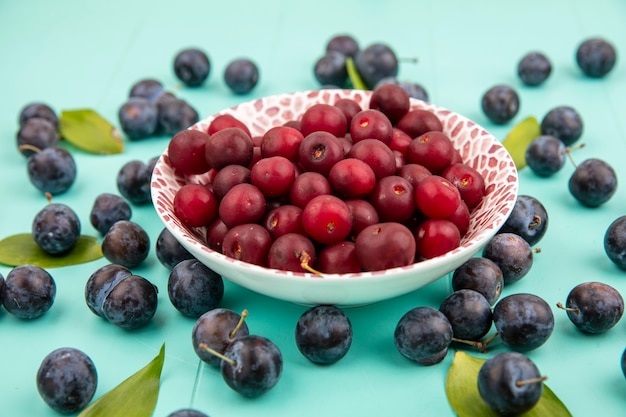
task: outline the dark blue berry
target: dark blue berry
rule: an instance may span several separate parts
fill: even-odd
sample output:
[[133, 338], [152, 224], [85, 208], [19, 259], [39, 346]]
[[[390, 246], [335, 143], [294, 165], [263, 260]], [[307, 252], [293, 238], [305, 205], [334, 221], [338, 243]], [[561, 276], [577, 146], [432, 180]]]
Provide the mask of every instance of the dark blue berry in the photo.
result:
[[118, 116], [121, 129], [127, 135], [129, 139], [134, 140], [146, 138], [155, 135], [158, 127], [158, 109], [155, 103], [145, 98], [138, 97], [129, 98], [119, 109]]
[[129, 98], [138, 97], [146, 99], [152, 102], [156, 102], [156, 101], [164, 92], [164, 88], [163, 84], [159, 81], [154, 79], [142, 79], [133, 84], [130, 90], [129, 94]]
[[196, 321], [192, 330], [192, 342], [194, 350], [198, 357], [204, 362], [212, 366], [219, 367], [221, 362], [220, 358], [202, 348], [200, 345], [204, 344], [219, 353], [223, 353], [228, 345], [233, 342], [236, 338], [249, 334], [249, 329], [245, 321], [243, 316], [229, 309], [219, 307], [208, 311], [200, 316]]
[[624, 376], [625, 378], [626, 376], [626, 349], [624, 349], [624, 351], [622, 353], [620, 363], [621, 369]]
[[32, 223], [31, 232], [34, 240], [39, 247], [45, 252], [52, 255], [59, 255], [67, 252], [73, 248], [79, 239], [81, 231], [81, 225], [80, 220], [75, 211], [65, 204], [55, 203], [48, 204], [37, 213]]
[[209, 417], [208, 415], [196, 410], [192, 409], [180, 409], [168, 415], [167, 417]]
[[49, 147], [33, 154], [28, 158], [27, 167], [28, 176], [31, 182], [39, 191], [53, 195], [61, 194], [65, 192], [74, 184], [77, 174], [77, 167], [74, 159], [70, 152], [64, 148], [58, 147]]
[[326, 52], [336, 51], [340, 53], [346, 57], [350, 57], [354, 58], [358, 52], [360, 48], [358, 43], [354, 37], [350, 35], [345, 34], [341, 34], [332, 37], [327, 43], [326, 48]]
[[[403, 356], [409, 359], [425, 365], [431, 365], [443, 360], [446, 355], [441, 353], [447, 350], [451, 342], [453, 335], [452, 326], [444, 314], [438, 310], [430, 307], [416, 307], [405, 314], [399, 321], [396, 326], [394, 333], [394, 342], [397, 349]], [[438, 360], [432, 360], [435, 356]]]
[[624, 300], [620, 293], [613, 287], [605, 283], [592, 281], [579, 284], [572, 289], [568, 295], [566, 301], [564, 308], [570, 321], [579, 329], [583, 332], [595, 334], [605, 332], [614, 327], [621, 318], [624, 312]]
[[5, 289], [6, 285], [4, 277], [0, 272], [0, 305], [2, 304], [3, 296]]
[[604, 39], [598, 38], [592, 38], [584, 41], [579, 45], [576, 51], [576, 61], [579, 67], [585, 75], [595, 78], [601, 78], [607, 75], [614, 67], [616, 63], [617, 57], [616, 51], [613, 45]]
[[205, 52], [196, 48], [189, 48], [183, 50], [176, 54], [173, 64], [175, 74], [179, 80], [189, 87], [197, 87], [203, 84], [209, 76], [211, 67], [209, 58]]
[[482, 257], [472, 257], [453, 272], [451, 285], [454, 292], [463, 289], [468, 289], [476, 291], [482, 294], [488, 301], [490, 305], [493, 305], [501, 295], [504, 284], [502, 271], [496, 263], [489, 259]]
[[7, 275], [2, 296], [2, 302], [7, 312], [21, 319], [32, 319], [40, 317], [50, 309], [54, 302], [56, 294], [56, 285], [54, 279], [47, 271], [40, 267], [32, 265], [23, 265], [13, 268]]
[[199, 121], [199, 114], [187, 101], [170, 96], [164, 94], [162, 99], [157, 100], [158, 116], [158, 121], [159, 131], [167, 135], [172, 136], [184, 129], [189, 127]]
[[120, 220], [129, 220], [132, 214], [132, 210], [130, 206], [123, 198], [118, 195], [109, 193], [102, 193], [97, 196], [90, 212], [90, 221], [92, 225], [101, 235], [105, 235], [113, 224]]
[[224, 286], [222, 277], [196, 259], [189, 259], [180, 262], [174, 266], [169, 276], [168, 283], [168, 296], [173, 306], [184, 315], [189, 317], [198, 318], [204, 313], [217, 307], [222, 300], [224, 293]]
[[232, 361], [223, 360], [221, 364], [221, 373], [228, 386], [243, 396], [250, 398], [255, 398], [269, 391], [279, 382], [283, 368], [283, 360], [281, 352], [277, 345], [270, 340], [262, 336], [248, 335], [237, 338], [224, 350], [224, 356]]
[[497, 415], [506, 416], [515, 416], [520, 415], [532, 409], [540, 400], [543, 390], [543, 378], [535, 364], [525, 355], [515, 352], [504, 352], [489, 358], [481, 367], [478, 374], [477, 384], [480, 396]]
[[502, 272], [505, 286], [511, 284], [521, 279], [529, 273], [533, 263], [533, 252], [530, 246], [526, 240], [517, 234], [508, 232], [503, 232], [495, 235], [487, 244], [483, 249], [483, 257], [490, 259], [498, 265]]
[[569, 180], [568, 186], [571, 194], [583, 205], [589, 207], [598, 207], [607, 202], [615, 194], [617, 187], [617, 177], [613, 168], [603, 160], [592, 158], [584, 161], [578, 165]]
[[380, 80], [384, 78], [397, 76], [399, 67], [397, 57], [394, 51], [388, 45], [381, 43], [375, 43], [359, 51], [354, 58], [354, 64], [362, 80], [368, 88], [373, 89]]
[[546, 113], [541, 122], [541, 131], [542, 135], [547, 135], [554, 136], [561, 140], [565, 146], [570, 146], [576, 142], [582, 136], [583, 126], [583, 122], [579, 113], [573, 108], [569, 106], [557, 106]]
[[511, 213], [499, 231], [501, 233], [513, 233], [518, 235], [528, 242], [530, 246], [536, 245], [543, 237], [547, 230], [549, 217], [544, 205], [536, 198], [529, 195], [519, 194]]
[[19, 126], [22, 127], [25, 123], [27, 121], [32, 118], [41, 118], [45, 119], [53, 125], [55, 129], [58, 129], [59, 125], [58, 117], [55, 111], [48, 104], [41, 102], [32, 102], [23, 107], [19, 114], [18, 120], [19, 122]]
[[566, 154], [566, 148], [563, 142], [554, 136], [548, 135], [541, 135], [533, 140], [526, 149], [525, 156], [526, 165], [537, 175], [543, 177], [549, 177], [561, 170], [565, 162]]
[[620, 216], [611, 223], [605, 232], [604, 239], [604, 248], [605, 252], [611, 261], [620, 268], [626, 270], [626, 216]]
[[483, 295], [476, 291], [468, 289], [461, 289], [454, 292], [447, 296], [440, 305], [439, 309], [446, 317], [452, 327], [454, 337], [458, 339], [477, 341], [487, 334], [492, 326], [492, 314], [490, 302]]
[[141, 264], [147, 258], [150, 248], [150, 241], [147, 232], [139, 225], [131, 221], [121, 220], [112, 225], [104, 237], [101, 244], [104, 257], [112, 263], [123, 265], [128, 268], [132, 268]]
[[131, 271], [122, 265], [114, 264], [108, 264], [96, 270], [88, 279], [85, 286], [85, 301], [90, 310], [99, 317], [105, 317], [102, 308], [105, 299], [113, 288], [123, 279], [131, 275]]
[[332, 364], [343, 358], [348, 352], [352, 342], [352, 327], [349, 318], [339, 307], [328, 305], [318, 305], [305, 311], [298, 320], [295, 331], [296, 345], [301, 354], [315, 364]]
[[544, 83], [551, 73], [552, 69], [552, 66], [548, 58], [542, 52], [531, 52], [527, 54], [519, 61], [517, 71], [519, 77], [524, 84], [528, 86], [538, 86]]
[[38, 392], [46, 404], [58, 412], [64, 414], [75, 413], [85, 408], [94, 396], [98, 381], [96, 367], [90, 357], [78, 349], [66, 347], [54, 350], [45, 357], [39, 367], [36, 378]]
[[329, 51], [317, 60], [314, 66], [314, 75], [317, 81], [323, 86], [330, 85], [339, 86], [343, 86], [347, 79], [346, 56], [336, 51]]
[[151, 202], [150, 186], [152, 170], [148, 163], [138, 160], [133, 160], [125, 163], [118, 172], [116, 180], [117, 188], [120, 194], [131, 203], [137, 205], [147, 204]]
[[146, 279], [137, 275], [130, 275], [121, 279], [109, 292], [104, 299], [102, 306], [103, 316], [113, 325], [129, 330], [140, 328], [145, 326], [149, 323], [156, 312], [158, 302], [157, 291], [156, 287]]
[[514, 118], [518, 113], [520, 105], [520, 100], [516, 91], [511, 87], [507, 85], [496, 85], [485, 92], [481, 102], [482, 110], [489, 120], [495, 124], [505, 124]]
[[163, 228], [157, 239], [155, 248], [157, 257], [161, 264], [169, 270], [171, 271], [179, 262], [190, 259], [194, 259], [194, 256], [183, 246], [180, 243], [167, 228]]
[[18, 149], [23, 155], [27, 157], [32, 155], [39, 151], [47, 148], [54, 147], [59, 143], [60, 137], [57, 129], [49, 120], [38, 117], [34, 117], [26, 120], [21, 126], [16, 136]]
[[231, 61], [227, 66], [224, 73], [224, 81], [231, 91], [237, 94], [247, 94], [257, 85], [259, 78], [259, 71], [257, 65], [249, 59], [242, 58]]
[[494, 325], [504, 345], [519, 352], [533, 350], [544, 344], [550, 337], [554, 329], [554, 317], [552, 311], [546, 301], [536, 295], [524, 293], [516, 293], [503, 298], [495, 305], [493, 312]]

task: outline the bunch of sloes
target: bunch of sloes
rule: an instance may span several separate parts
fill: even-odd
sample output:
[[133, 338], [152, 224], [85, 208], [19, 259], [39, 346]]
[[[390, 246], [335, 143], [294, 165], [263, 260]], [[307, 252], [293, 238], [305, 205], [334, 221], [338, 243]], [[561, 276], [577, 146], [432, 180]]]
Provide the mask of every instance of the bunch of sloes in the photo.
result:
[[60, 137], [58, 116], [49, 105], [39, 102], [32, 102], [23, 107], [18, 116], [19, 128], [16, 136], [18, 151], [27, 158], [27, 173], [30, 181], [39, 191], [53, 195], [61, 194], [68, 190], [75, 182], [77, 168], [74, 158], [68, 150], [59, 146]]
[[[616, 62], [616, 51], [613, 45], [603, 38], [588, 38], [579, 44], [575, 53], [576, 64], [585, 76], [593, 78], [603, 78], [612, 70]], [[508, 84], [498, 84], [488, 89], [483, 95], [481, 101], [482, 110], [488, 119], [495, 124], [504, 124], [510, 121], [518, 114], [520, 106], [520, 97], [516, 90]], [[552, 63], [546, 55], [539, 51], [531, 51], [523, 56], [517, 64], [517, 74], [523, 85], [530, 87], [536, 87], [544, 84], [552, 72]], [[558, 119], [560, 129], [568, 129], [565, 123], [571, 123], [565, 119]], [[582, 127], [577, 124], [574, 117], [571, 127], [573, 133]], [[542, 134], [546, 134], [542, 125]], [[577, 116], [573, 114], [566, 117]]]
[[346, 34], [338, 34], [329, 39], [326, 45], [324, 54], [316, 60], [313, 69], [313, 73], [316, 80], [323, 88], [344, 88], [350, 86], [347, 62], [348, 58], [352, 59], [356, 70], [368, 89], [374, 89], [381, 84], [396, 84], [401, 86], [410, 97], [422, 100], [428, 101], [428, 94], [422, 85], [414, 82], [402, 81], [397, 78], [400, 60], [390, 46], [384, 43], [374, 43], [361, 50], [357, 41], [353, 36]]
[[[159, 135], [171, 136], [195, 123], [199, 120], [198, 112], [186, 100], [176, 97], [174, 93], [167, 91], [161, 81], [151, 78], [146, 78], [135, 82], [131, 87], [128, 99], [122, 104], [118, 111], [118, 117], [121, 129], [131, 141]], [[202, 86], [208, 78], [211, 72], [211, 61], [206, 52], [198, 48], [186, 48], [176, 54], [173, 61], [173, 68], [175, 76], [187, 87], [196, 88]], [[257, 85], [259, 78], [258, 66], [248, 58], [238, 58], [229, 62], [224, 71], [224, 82], [234, 94], [247, 94]]]

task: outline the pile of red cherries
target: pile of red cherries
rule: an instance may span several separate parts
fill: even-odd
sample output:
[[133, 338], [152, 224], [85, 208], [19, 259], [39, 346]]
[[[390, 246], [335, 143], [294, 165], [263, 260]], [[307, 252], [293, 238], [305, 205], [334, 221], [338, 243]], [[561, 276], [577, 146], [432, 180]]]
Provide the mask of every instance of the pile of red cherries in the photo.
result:
[[234, 116], [225, 114], [215, 117], [205, 131], [191, 129], [182, 131], [173, 136], [168, 146], [169, 163], [185, 178], [207, 178], [206, 183], [188, 182], [177, 191], [173, 203], [175, 216], [189, 228], [201, 228], [208, 247], [229, 257], [266, 267], [290, 271], [330, 274], [346, 274], [400, 267], [442, 255], [457, 247], [469, 227], [470, 213], [480, 204], [485, 192], [484, 180], [478, 171], [464, 163], [449, 137], [443, 132], [442, 123], [432, 111], [412, 108], [408, 94], [399, 86], [388, 84], [374, 89], [367, 109], [351, 98], [341, 98], [332, 104], [319, 103], [308, 107], [300, 117], [269, 129], [260, 136], [252, 136], [247, 126]]

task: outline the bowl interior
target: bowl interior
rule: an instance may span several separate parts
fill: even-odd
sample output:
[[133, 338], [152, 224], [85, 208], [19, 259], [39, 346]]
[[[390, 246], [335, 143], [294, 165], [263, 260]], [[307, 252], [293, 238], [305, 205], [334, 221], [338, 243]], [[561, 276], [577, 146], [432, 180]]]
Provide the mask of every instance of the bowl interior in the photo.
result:
[[[208, 183], [208, 175], [183, 176], [172, 168], [166, 150], [156, 163], [151, 185], [153, 203], [159, 217], [166, 227], [195, 257], [230, 281], [259, 293], [279, 299], [302, 304], [329, 304], [351, 306], [381, 301], [413, 291], [448, 274], [477, 253], [496, 233], [509, 216], [517, 197], [518, 189], [517, 171], [510, 155], [497, 139], [482, 127], [461, 115], [433, 104], [411, 99], [412, 109], [422, 109], [434, 112], [442, 122], [444, 132], [450, 137], [465, 163], [479, 171], [485, 180], [486, 194], [482, 201], [471, 213], [470, 226], [459, 247], [444, 255], [404, 267], [354, 274], [332, 274], [318, 275], [269, 269], [232, 259], [210, 249], [204, 244], [205, 228], [188, 228], [177, 219], [173, 211], [173, 199], [178, 189], [187, 182]], [[352, 98], [364, 108], [368, 107], [371, 91], [351, 90], [316, 90], [271, 96], [247, 102], [222, 111], [199, 122], [190, 128], [206, 131], [212, 120], [219, 114], [230, 114], [245, 122], [253, 135], [260, 135], [270, 128], [298, 118], [310, 106], [316, 103], [333, 103], [340, 98]]]

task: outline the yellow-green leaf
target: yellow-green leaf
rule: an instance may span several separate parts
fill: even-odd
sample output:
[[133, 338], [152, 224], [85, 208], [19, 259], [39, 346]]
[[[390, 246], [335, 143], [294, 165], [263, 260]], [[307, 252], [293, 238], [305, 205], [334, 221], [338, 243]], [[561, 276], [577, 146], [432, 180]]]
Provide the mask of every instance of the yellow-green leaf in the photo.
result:
[[346, 61], [346, 67], [348, 75], [354, 89], [361, 90], [366, 90], [368, 89], [361, 77], [356, 67], [352, 58], [347, 56]]
[[149, 363], [143, 368], [132, 375], [110, 391], [98, 399], [80, 413], [78, 417], [151, 417], [157, 402], [160, 385], [160, 378], [164, 360], [164, 353], [165, 345], [163, 344], [158, 355]]
[[7, 237], [0, 241], [0, 263], [10, 266], [17, 266], [26, 264], [35, 265], [45, 268], [52, 268], [85, 263], [101, 258], [103, 254], [97, 238], [90, 236], [81, 235], [76, 244], [69, 252], [61, 255], [51, 255], [43, 251], [34, 240], [32, 234], [26, 233], [14, 235]]
[[520, 122], [512, 128], [502, 143], [504, 147], [508, 150], [518, 170], [522, 169], [526, 166], [525, 153], [530, 143], [541, 134], [541, 129], [538, 121], [535, 117], [530, 116]]
[[61, 136], [77, 147], [85, 151], [96, 154], [117, 154], [123, 151], [123, 141], [118, 129], [95, 111], [91, 109], [78, 109], [76, 110], [65, 110], [61, 112], [59, 120], [59, 128]]
[[[458, 350], [455, 354], [453, 362], [448, 372], [446, 382], [446, 394], [450, 405], [459, 417], [498, 417], [481, 398], [477, 386], [478, 373], [485, 359], [474, 357]], [[537, 404], [530, 410], [519, 417], [572, 417], [571, 413], [548, 386], [544, 383], [542, 396]]]

